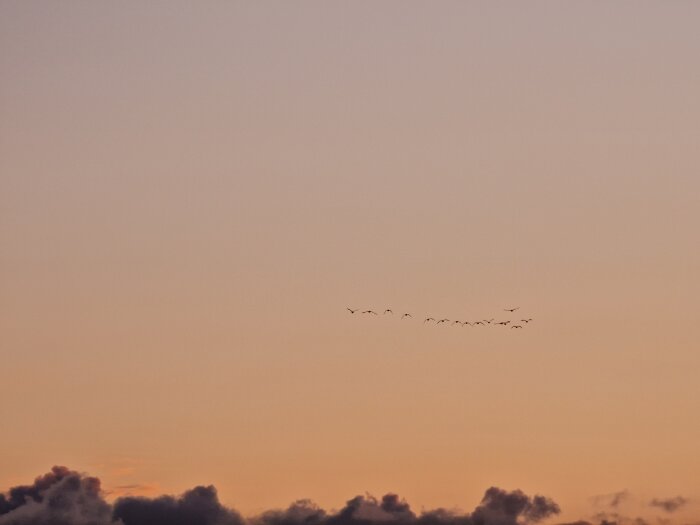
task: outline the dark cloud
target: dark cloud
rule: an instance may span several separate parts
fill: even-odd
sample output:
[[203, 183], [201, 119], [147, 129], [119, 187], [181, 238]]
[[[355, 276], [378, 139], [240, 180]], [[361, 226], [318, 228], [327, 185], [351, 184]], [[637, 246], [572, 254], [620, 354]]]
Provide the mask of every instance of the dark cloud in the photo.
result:
[[267, 512], [251, 520], [256, 525], [365, 525], [392, 522], [401, 524], [416, 523], [416, 517], [407, 503], [394, 494], [386, 494], [380, 501], [370, 495], [354, 497], [346, 502], [345, 506], [338, 511], [330, 514], [307, 500], [298, 501], [283, 511], [273, 511]]
[[0, 495], [0, 525], [106, 525], [112, 523], [112, 510], [109, 504], [105, 502], [100, 493], [100, 482], [97, 478], [84, 476], [65, 467], [55, 467], [47, 474], [37, 478], [32, 485], [13, 487], [6, 495]]
[[528, 523], [535, 523], [560, 512], [559, 506], [553, 501], [542, 496], [529, 497], [519, 490], [508, 492], [496, 487], [491, 487], [486, 492], [480, 504], [471, 515], [474, 525], [513, 525], [520, 521]]
[[481, 502], [472, 513], [460, 514], [443, 509], [430, 510], [417, 515], [411, 509], [408, 503], [395, 494], [389, 493], [378, 499], [369, 495], [355, 497], [347, 501], [344, 507], [334, 513], [329, 514], [305, 500], [294, 504], [284, 511], [270, 511], [252, 519], [255, 525], [383, 525], [388, 523], [394, 525], [502, 525], [533, 524], [560, 512], [558, 505], [551, 500], [542, 496], [529, 497], [518, 490], [510, 492], [493, 487], [487, 490]]
[[687, 499], [680, 496], [676, 496], [678, 497], [663, 499], [659, 499], [655, 498], [650, 502], [650, 506], [662, 508], [665, 511], [670, 513], [674, 512], [686, 504], [688, 501]]
[[304, 499], [293, 503], [285, 510], [276, 510], [268, 511], [255, 518], [251, 519], [254, 525], [315, 525], [323, 523], [327, 517], [326, 512], [310, 500]]
[[326, 521], [326, 525], [342, 525], [351, 524], [395, 522], [404, 523], [411, 523], [415, 522], [416, 518], [415, 514], [411, 511], [409, 505], [394, 494], [386, 494], [380, 501], [372, 496], [357, 496], [347, 502], [344, 508], [334, 515], [330, 515]]
[[54, 467], [51, 472], [36, 479], [32, 485], [14, 487], [5, 494], [0, 494], [0, 525], [529, 525], [537, 523], [560, 512], [558, 505], [550, 499], [539, 495], [529, 497], [519, 490], [509, 491], [494, 487], [488, 489], [479, 505], [470, 513], [459, 513], [442, 509], [436, 509], [415, 514], [405, 500], [390, 492], [379, 499], [369, 495], [351, 498], [339, 511], [327, 512], [308, 500], [299, 500], [283, 510], [268, 511], [249, 519], [244, 519], [235, 511], [222, 505], [213, 486], [198, 486], [177, 497], [163, 496], [153, 498], [125, 496], [118, 499], [111, 505], [105, 501], [99, 480], [62, 467]]
[[181, 497], [163, 496], [153, 499], [138, 497], [127, 497], [118, 499], [114, 505], [114, 520], [120, 520], [126, 525], [243, 525], [244, 521], [238, 513], [222, 506], [218, 499], [216, 489], [212, 486], [199, 486], [184, 493]]

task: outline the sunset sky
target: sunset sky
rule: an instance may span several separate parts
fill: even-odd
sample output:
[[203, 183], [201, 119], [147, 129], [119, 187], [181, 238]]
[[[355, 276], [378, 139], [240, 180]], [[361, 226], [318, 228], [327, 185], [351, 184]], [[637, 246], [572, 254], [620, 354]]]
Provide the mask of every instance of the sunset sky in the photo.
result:
[[[178, 494], [198, 484], [216, 485], [221, 501], [248, 516], [307, 497], [330, 509], [358, 494], [396, 492], [415, 509], [442, 507], [472, 510], [489, 486], [548, 496], [562, 507], [551, 523], [590, 520], [603, 513], [682, 525], [700, 521], [700, 2], [453, 2], [449, 1], [105, 2], [3, 0], [0, 8], [0, 493], [62, 465], [100, 478], [108, 501], [122, 495]], [[534, 318], [524, 329], [423, 324], [427, 316], [462, 320]], [[345, 307], [413, 313], [414, 319], [348, 313]], [[649, 502], [680, 496], [688, 502], [670, 513]]]

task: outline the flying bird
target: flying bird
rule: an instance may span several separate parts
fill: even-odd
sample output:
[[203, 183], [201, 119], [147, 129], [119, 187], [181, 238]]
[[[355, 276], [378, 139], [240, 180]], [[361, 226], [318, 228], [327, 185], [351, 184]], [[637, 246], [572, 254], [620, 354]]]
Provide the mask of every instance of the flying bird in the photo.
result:
[[[482, 326], [494, 324], [497, 325], [506, 326], [510, 324], [510, 320], [495, 322], [494, 318], [470, 322], [471, 321], [462, 321], [456, 320], [452, 321], [448, 318], [444, 318], [437, 320], [433, 317], [426, 317], [423, 322], [425, 323], [434, 322], [437, 324], [447, 323], [453, 326], [458, 324], [465, 325], [474, 326], [478, 325]], [[370, 309], [370, 310], [361, 311], [362, 314], [366, 314], [379, 315], [376, 311]], [[409, 313], [403, 313], [400, 319], [413, 318], [413, 315]], [[359, 309], [354, 309], [346, 307], [346, 309], [350, 314], [354, 314], [360, 311]], [[520, 307], [516, 307], [512, 308], [507, 308], [503, 310], [512, 313], [520, 309]], [[520, 320], [521, 323], [527, 324], [533, 320], [532, 318], [525, 318]], [[510, 326], [510, 328], [522, 329], [524, 324], [515, 324]], [[383, 311], [384, 316], [388, 313], [393, 315], [394, 313], [392, 309], [388, 308]]]

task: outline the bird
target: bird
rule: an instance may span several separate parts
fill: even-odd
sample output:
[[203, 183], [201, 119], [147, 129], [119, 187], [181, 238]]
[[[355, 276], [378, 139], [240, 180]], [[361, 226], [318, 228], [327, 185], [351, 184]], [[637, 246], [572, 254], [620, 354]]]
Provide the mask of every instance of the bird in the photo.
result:
[[[516, 322], [516, 320], [508, 320], [496, 322], [494, 318], [480, 320], [471, 322], [469, 321], [451, 320], [447, 318], [442, 318], [438, 320], [433, 317], [426, 317], [423, 322], [425, 323], [434, 322], [438, 324], [446, 323], [452, 326], [460, 324], [463, 326], [465, 325], [474, 326], [478, 325], [483, 326], [491, 324], [505, 326], [511, 325], [510, 328], [521, 329], [527, 324], [534, 320], [531, 318], [526, 318], [520, 319], [520, 324], [511, 324], [511, 322]], [[378, 315], [377, 311], [369, 309], [364, 311], [347, 307], [345, 308], [351, 315], [360, 312], [366, 314]], [[512, 313], [520, 309], [520, 307], [515, 307], [511, 308], [505, 308], [504, 311]], [[383, 315], [389, 314], [394, 315], [393, 309], [387, 308], [383, 311]], [[402, 313], [400, 319], [415, 317], [409, 313]]]

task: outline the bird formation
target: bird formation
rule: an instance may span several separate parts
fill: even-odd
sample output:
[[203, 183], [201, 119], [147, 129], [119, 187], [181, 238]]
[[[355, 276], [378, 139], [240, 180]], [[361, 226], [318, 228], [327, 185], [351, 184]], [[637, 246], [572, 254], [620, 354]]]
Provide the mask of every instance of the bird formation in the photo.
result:
[[[427, 317], [423, 320], [423, 324], [429, 323], [433, 323], [437, 325], [444, 324], [453, 326], [457, 325], [466, 326], [499, 326], [508, 327], [511, 329], [521, 329], [534, 320], [531, 318], [524, 318], [515, 321], [511, 320], [506, 320], [498, 321], [494, 318], [471, 321], [467, 321], [453, 320], [446, 318], [437, 319], [433, 317]], [[377, 316], [381, 315], [376, 311], [371, 309], [365, 310], [346, 308], [351, 314], [361, 313], [361, 315], [367, 314]], [[515, 313], [520, 307], [508, 308], [503, 309], [504, 312]], [[382, 315], [394, 315], [393, 309], [388, 308], [384, 310]], [[403, 313], [400, 318], [402, 320], [413, 317], [412, 313]]]

